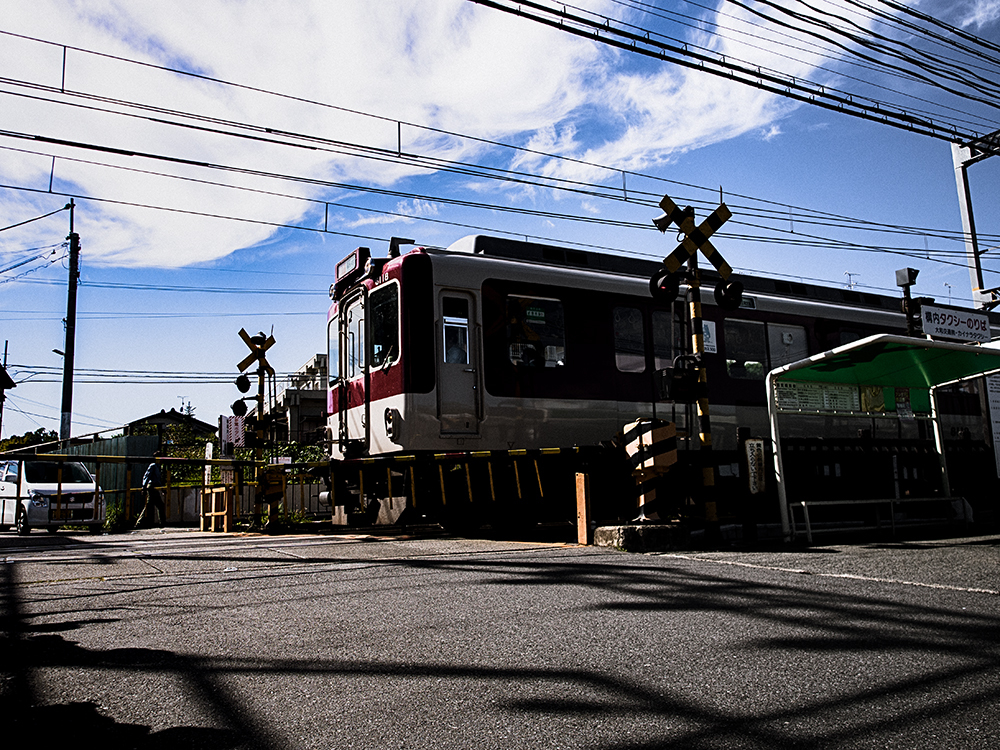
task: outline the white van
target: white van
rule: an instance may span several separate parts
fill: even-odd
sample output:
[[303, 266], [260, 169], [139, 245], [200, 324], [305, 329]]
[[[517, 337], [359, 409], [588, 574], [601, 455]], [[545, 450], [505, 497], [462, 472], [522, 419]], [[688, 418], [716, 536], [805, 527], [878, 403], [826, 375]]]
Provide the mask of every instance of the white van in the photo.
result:
[[98, 532], [103, 528], [105, 511], [103, 494], [90, 473], [81, 462], [30, 460], [27, 459], [0, 461], [0, 532], [14, 526], [20, 535], [27, 535], [32, 528], [45, 528], [54, 533], [61, 525], [86, 526], [91, 532]]

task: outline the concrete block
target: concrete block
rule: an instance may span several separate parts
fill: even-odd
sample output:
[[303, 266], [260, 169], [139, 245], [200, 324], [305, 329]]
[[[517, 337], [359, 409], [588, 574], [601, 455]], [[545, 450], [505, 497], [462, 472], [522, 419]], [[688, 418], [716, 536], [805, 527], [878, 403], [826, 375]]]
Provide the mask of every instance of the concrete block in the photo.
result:
[[679, 524], [644, 524], [642, 525], [605, 526], [596, 528], [594, 535], [594, 545], [609, 547], [630, 552], [651, 552], [681, 550], [690, 548], [689, 532]]

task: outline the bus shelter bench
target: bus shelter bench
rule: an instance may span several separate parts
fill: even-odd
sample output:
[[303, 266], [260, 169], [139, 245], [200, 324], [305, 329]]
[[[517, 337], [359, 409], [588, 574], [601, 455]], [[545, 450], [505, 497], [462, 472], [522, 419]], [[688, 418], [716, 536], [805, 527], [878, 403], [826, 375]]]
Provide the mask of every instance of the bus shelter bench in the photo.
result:
[[[797, 501], [790, 504], [793, 535], [798, 526], [795, 514], [796, 508], [801, 509], [806, 532], [807, 543], [811, 544], [813, 540], [809, 509], [825, 507], [859, 505], [888, 505], [892, 532], [895, 536], [895, 506], [903, 504], [926, 502], [952, 503], [959, 502], [961, 509], [962, 522], [968, 523], [966, 509], [967, 505], [964, 497], [911, 497], [889, 498], [853, 499], [810, 501]], [[876, 514], [876, 528], [880, 528]]]

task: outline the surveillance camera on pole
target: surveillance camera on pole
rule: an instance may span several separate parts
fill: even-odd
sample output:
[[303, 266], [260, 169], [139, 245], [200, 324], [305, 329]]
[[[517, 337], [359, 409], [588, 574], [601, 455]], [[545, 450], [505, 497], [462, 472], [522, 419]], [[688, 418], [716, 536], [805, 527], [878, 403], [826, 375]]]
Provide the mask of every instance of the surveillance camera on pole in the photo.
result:
[[915, 308], [914, 301], [911, 296], [910, 288], [916, 281], [919, 271], [918, 269], [909, 268], [897, 269], [895, 273], [896, 281], [896, 285], [903, 289], [903, 297], [902, 310], [906, 318], [906, 323], [907, 335], [911, 336], [915, 335], [915, 320], [919, 315], [919, 310]]

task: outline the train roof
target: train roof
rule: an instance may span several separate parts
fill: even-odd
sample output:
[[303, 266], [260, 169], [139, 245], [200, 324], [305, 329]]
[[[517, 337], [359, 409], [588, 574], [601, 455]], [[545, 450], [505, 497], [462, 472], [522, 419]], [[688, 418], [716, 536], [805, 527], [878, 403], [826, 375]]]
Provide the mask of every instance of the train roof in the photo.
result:
[[[458, 240], [443, 250], [425, 248], [433, 253], [460, 253], [562, 268], [569, 268], [648, 279], [662, 267], [662, 261], [568, 248], [484, 235], [469, 235]], [[798, 281], [740, 274], [736, 274], [748, 294], [774, 295], [837, 305], [857, 306], [884, 310], [899, 313], [901, 309], [901, 296], [891, 296], [852, 289], [829, 287]], [[702, 276], [709, 283], [721, 278], [712, 268], [702, 268]], [[990, 312], [989, 317], [992, 325], [1000, 325], [1000, 314]], [[957, 309], [967, 309], [941, 304], [933, 301], [936, 306]]]

